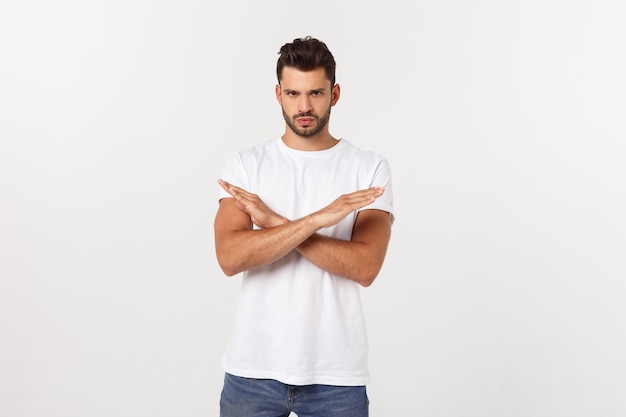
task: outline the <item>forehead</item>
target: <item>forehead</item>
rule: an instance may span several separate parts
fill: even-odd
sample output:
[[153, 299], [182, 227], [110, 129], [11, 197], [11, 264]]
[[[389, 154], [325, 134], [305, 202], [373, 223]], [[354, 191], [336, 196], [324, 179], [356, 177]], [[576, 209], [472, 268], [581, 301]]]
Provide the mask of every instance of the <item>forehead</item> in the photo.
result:
[[330, 81], [326, 76], [324, 68], [319, 68], [309, 71], [301, 71], [291, 67], [285, 67], [283, 70], [280, 84], [283, 89], [311, 89], [330, 88]]

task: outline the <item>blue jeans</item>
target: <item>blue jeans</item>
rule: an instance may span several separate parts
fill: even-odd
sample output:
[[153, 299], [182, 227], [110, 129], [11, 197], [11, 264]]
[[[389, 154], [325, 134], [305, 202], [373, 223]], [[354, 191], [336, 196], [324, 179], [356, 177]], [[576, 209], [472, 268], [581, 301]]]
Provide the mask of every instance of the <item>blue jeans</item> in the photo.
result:
[[367, 417], [369, 404], [365, 386], [341, 386], [315, 385], [295, 386], [268, 379], [253, 379], [234, 376], [226, 373], [220, 403], [220, 417], [287, 417], [292, 411], [299, 417]]

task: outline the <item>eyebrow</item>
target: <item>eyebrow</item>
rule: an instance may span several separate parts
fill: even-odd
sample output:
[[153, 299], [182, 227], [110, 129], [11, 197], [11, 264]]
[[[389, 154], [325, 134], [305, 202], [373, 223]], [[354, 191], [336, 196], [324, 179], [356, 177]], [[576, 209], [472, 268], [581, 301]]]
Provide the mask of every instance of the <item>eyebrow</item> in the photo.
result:
[[[308, 90], [308, 92], [324, 92], [328, 90], [324, 87], [320, 87], [322, 88], [317, 88]], [[287, 92], [285, 93], [294, 92], [300, 92], [299, 90], [287, 88], [283, 88], [282, 91]]]

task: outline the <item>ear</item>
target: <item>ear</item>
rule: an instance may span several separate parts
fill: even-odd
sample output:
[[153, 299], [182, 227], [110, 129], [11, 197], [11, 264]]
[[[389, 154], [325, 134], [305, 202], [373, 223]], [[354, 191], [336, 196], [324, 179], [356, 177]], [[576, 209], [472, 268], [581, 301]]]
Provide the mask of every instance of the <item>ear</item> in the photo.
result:
[[334, 106], [337, 102], [339, 100], [340, 94], [340, 86], [339, 84], [335, 84], [332, 88], [331, 94], [332, 92], [331, 101], [331, 106]]
[[282, 105], [282, 101], [281, 88], [279, 84], [278, 83], [275, 87], [275, 94], [278, 102]]

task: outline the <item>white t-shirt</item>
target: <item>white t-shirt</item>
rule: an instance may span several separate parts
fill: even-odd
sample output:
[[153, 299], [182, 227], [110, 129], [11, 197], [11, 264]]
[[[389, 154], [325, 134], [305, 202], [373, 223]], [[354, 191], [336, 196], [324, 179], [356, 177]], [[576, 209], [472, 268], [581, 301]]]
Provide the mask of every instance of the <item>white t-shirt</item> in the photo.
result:
[[[230, 374], [244, 377], [274, 379], [290, 385], [321, 384], [347, 386], [366, 385], [369, 380], [367, 359], [368, 349], [367, 335], [361, 304], [359, 283], [330, 274], [314, 265], [294, 250], [283, 258], [262, 268], [244, 272], [233, 332], [222, 362], [223, 369]], [[372, 204], [363, 208], [388, 211], [393, 217], [391, 175], [387, 161], [375, 153], [361, 150], [344, 139], [331, 148], [320, 151], [298, 151], [288, 147], [278, 138], [232, 154], [223, 167], [220, 178], [259, 196], [271, 209], [289, 219], [295, 220], [323, 208], [341, 195], [374, 186], [385, 186], [385, 193]], [[317, 233], [349, 241], [357, 213], [355, 211], [333, 227], [322, 229]], [[220, 188], [219, 199], [231, 196]]]

